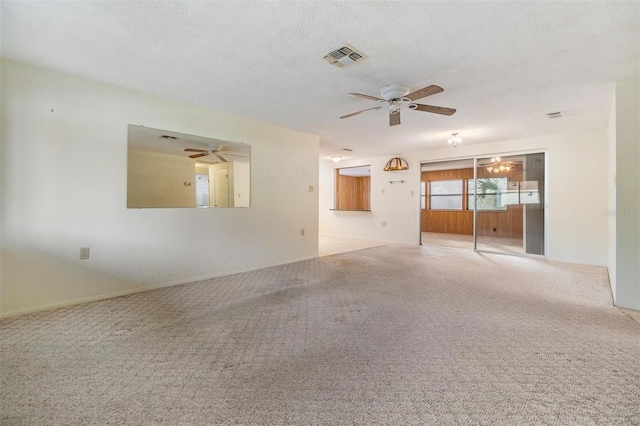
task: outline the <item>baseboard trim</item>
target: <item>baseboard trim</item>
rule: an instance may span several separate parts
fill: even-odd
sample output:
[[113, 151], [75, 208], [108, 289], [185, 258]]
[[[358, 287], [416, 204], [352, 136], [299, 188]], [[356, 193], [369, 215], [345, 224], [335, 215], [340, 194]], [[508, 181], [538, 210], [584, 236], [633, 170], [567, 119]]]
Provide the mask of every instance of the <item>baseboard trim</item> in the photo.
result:
[[259, 270], [282, 265], [295, 263], [317, 258], [319, 256], [315, 255], [286, 261], [276, 262], [257, 267], [220, 274], [216, 274], [203, 276], [191, 277], [169, 282], [133, 288], [116, 292], [108, 293], [68, 300], [56, 303], [43, 305], [0, 313], [0, 319], [57, 309], [87, 303], [110, 299], [153, 290], [180, 285], [242, 273]]

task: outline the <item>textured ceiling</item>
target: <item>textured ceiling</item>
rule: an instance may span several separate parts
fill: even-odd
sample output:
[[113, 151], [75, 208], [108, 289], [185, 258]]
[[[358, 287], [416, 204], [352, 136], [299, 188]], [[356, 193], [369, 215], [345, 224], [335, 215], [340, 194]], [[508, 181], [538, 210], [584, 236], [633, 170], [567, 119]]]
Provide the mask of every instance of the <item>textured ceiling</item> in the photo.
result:
[[[246, 162], [250, 161], [250, 145], [194, 135], [185, 134], [176, 132], [139, 126], [130, 124], [128, 130], [128, 148], [131, 149], [185, 157], [198, 153], [194, 152], [185, 152], [185, 149], [191, 149], [214, 150], [233, 161]], [[204, 157], [199, 157], [198, 162], [218, 162], [216, 155], [208, 155]]]
[[[364, 2], [335, 1], [276, 2], [17, 2], [1, 1], [2, 56], [176, 100], [320, 135], [322, 158], [336, 153], [351, 158], [443, 148], [451, 132], [460, 132], [464, 145], [606, 126], [614, 81], [639, 72], [640, 2], [406, 2], [386, 1]], [[444, 88], [444, 92], [422, 99], [421, 103], [455, 108], [459, 111], [451, 117], [403, 109], [401, 126], [389, 127], [387, 113], [383, 108], [340, 121], [339, 116], [375, 106], [375, 101], [345, 96], [352, 91], [380, 97], [379, 88], [396, 82], [414, 90], [434, 83]], [[347, 42], [364, 52], [369, 58], [344, 69], [329, 66], [321, 57]], [[545, 113], [564, 111], [564, 118], [550, 121]], [[350, 154], [339, 150], [344, 147], [353, 148]]]

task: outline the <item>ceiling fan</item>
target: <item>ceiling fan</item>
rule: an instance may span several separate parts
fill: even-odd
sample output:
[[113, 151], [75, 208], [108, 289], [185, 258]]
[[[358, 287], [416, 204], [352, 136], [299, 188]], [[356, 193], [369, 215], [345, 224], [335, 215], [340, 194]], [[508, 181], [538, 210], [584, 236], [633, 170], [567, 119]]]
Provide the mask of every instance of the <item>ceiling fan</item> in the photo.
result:
[[[183, 150], [186, 152], [196, 152], [197, 154], [188, 155], [193, 159], [207, 156], [214, 155], [219, 159], [224, 162], [228, 162], [228, 160], [221, 155], [221, 152], [225, 151], [225, 148], [221, 145], [217, 147], [209, 144], [208, 149], [187, 148]], [[226, 153], [223, 155], [229, 156], [233, 156], [237, 157], [246, 158], [246, 157], [239, 155]]]
[[[436, 85], [431, 85], [410, 93], [406, 87], [394, 84], [383, 87], [381, 90], [381, 98], [357, 93], [348, 93], [348, 95], [376, 101], [380, 103], [387, 104], [389, 108], [389, 120], [390, 126], [400, 125], [400, 111], [402, 105], [407, 104], [409, 109], [425, 112], [435, 113], [445, 115], [453, 115], [456, 111], [456, 109], [430, 105], [418, 104], [413, 101], [445, 91], [444, 89]], [[383, 106], [377, 106], [339, 117], [342, 119], [349, 118], [362, 113], [373, 110], [379, 110]]]

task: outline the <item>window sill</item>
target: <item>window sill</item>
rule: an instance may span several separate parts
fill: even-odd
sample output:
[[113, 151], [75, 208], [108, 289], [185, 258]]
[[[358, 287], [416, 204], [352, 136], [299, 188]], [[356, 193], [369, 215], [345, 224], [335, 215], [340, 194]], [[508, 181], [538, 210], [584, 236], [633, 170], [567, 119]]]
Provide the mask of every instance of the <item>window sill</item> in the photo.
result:
[[371, 212], [371, 210], [369, 209], [330, 209], [330, 211], [356, 211]]

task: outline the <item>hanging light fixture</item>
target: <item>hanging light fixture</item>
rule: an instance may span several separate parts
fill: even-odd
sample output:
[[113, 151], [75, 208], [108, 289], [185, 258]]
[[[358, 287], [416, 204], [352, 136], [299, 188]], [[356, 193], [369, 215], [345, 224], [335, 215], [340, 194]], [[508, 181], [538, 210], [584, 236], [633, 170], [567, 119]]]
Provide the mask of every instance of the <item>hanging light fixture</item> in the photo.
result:
[[455, 148], [458, 144], [462, 142], [462, 139], [459, 135], [458, 137], [458, 133], [452, 133], [452, 137], [446, 141]]
[[384, 166], [384, 171], [392, 171], [407, 170], [409, 167], [407, 161], [403, 159], [398, 157], [394, 157], [386, 163], [385, 168]]
[[490, 158], [491, 163], [486, 166], [486, 170], [490, 173], [495, 173], [508, 172], [515, 166], [508, 162], [503, 161], [500, 156]]
[[334, 155], [335, 156], [330, 156], [330, 159], [335, 163], [339, 162], [342, 158], [342, 156], [338, 156]]

